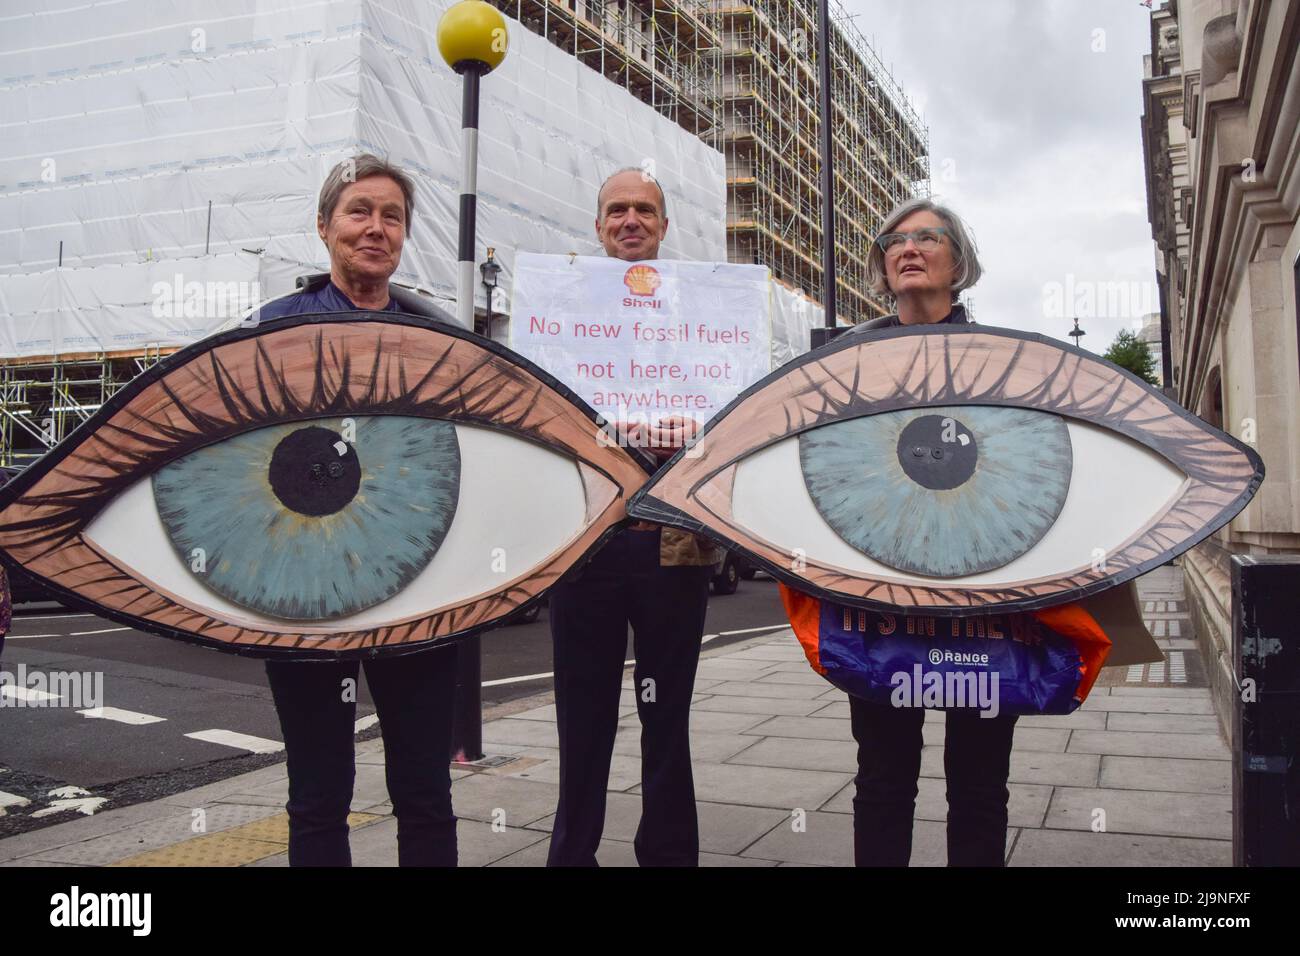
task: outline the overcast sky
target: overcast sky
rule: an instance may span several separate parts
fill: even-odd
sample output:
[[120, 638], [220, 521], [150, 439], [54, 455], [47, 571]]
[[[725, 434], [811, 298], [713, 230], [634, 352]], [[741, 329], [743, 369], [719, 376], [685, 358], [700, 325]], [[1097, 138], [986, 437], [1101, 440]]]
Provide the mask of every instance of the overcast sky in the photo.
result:
[[[1103, 352], [1118, 330], [1157, 310], [1153, 245], [1147, 218], [1140, 128], [1143, 55], [1149, 52], [1149, 11], [1135, 0], [842, 0], [853, 21], [912, 99], [929, 128], [933, 197], [952, 206], [976, 233], [985, 275], [970, 293], [979, 323], [1032, 330], [1064, 339], [1073, 313], [1080, 312], [1084, 347]], [[1051, 316], [1052, 292], [1065, 301], [1066, 319]], [[1089, 311], [1089, 289], [1096, 299]]]

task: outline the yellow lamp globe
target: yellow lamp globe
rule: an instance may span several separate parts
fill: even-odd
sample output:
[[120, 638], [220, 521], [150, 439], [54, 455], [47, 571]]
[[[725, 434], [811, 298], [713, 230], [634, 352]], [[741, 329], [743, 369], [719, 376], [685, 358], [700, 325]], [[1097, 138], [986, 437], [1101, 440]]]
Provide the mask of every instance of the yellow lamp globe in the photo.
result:
[[439, 22], [436, 38], [439, 50], [446, 63], [459, 72], [473, 64], [481, 64], [484, 73], [494, 69], [503, 61], [507, 50], [508, 40], [505, 19], [497, 9], [482, 0], [462, 0], [449, 8]]

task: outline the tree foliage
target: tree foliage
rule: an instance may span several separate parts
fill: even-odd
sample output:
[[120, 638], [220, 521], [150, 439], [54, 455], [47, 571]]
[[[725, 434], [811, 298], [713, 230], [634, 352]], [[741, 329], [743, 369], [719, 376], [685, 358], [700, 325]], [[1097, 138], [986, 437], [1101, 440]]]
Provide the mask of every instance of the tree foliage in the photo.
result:
[[1150, 384], [1158, 387], [1160, 383], [1158, 378], [1155, 360], [1147, 343], [1141, 339], [1132, 330], [1121, 330], [1103, 357], [1109, 361], [1132, 372]]

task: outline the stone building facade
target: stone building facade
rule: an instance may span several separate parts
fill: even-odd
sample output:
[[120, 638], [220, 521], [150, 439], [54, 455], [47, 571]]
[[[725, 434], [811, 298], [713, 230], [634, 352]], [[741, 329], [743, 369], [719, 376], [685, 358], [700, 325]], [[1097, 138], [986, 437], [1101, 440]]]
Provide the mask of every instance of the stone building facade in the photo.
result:
[[1146, 59], [1142, 124], [1150, 220], [1155, 241], [1163, 339], [1177, 401], [1197, 415], [1255, 447], [1264, 461], [1267, 477], [1253, 501], [1235, 520], [1182, 559], [1189, 601], [1220, 717], [1227, 724], [1234, 692], [1229, 558], [1234, 554], [1300, 553], [1300, 352], [1297, 347], [1297, 296], [1300, 282], [1300, 0], [1169, 0], [1151, 14], [1151, 54]]

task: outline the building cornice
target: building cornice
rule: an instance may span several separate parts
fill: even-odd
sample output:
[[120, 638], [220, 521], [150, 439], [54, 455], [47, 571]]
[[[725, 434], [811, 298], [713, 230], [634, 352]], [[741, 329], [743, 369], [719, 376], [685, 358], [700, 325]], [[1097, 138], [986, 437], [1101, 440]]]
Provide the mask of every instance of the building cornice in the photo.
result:
[[[1300, 39], [1300, 6], [1253, 0], [1245, 17], [1238, 69], [1215, 84], [1204, 86], [1196, 124], [1201, 130], [1193, 179], [1198, 185], [1191, 232], [1187, 335], [1183, 342], [1180, 398], [1189, 408], [1199, 394], [1223, 317], [1223, 305], [1256, 249], [1250, 219], [1265, 225], [1286, 214], [1282, 194], [1289, 191], [1287, 179], [1294, 179], [1296, 138], [1284, 144], [1273, 139], [1278, 126], [1295, 131], [1300, 103], [1300, 81], [1296, 60]], [[1266, 102], [1272, 115], [1260, 115]]]

